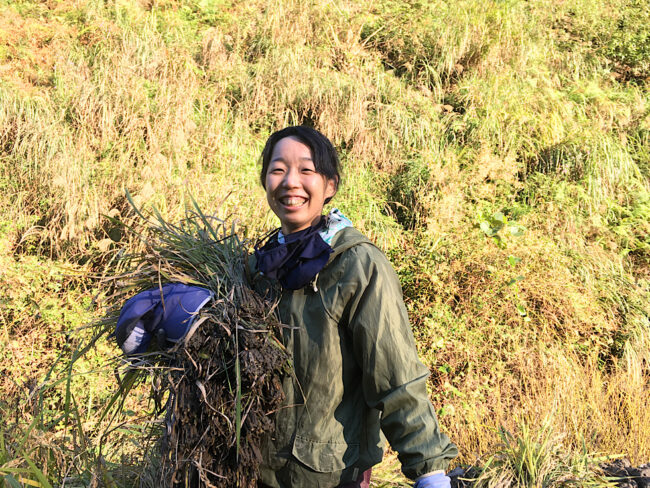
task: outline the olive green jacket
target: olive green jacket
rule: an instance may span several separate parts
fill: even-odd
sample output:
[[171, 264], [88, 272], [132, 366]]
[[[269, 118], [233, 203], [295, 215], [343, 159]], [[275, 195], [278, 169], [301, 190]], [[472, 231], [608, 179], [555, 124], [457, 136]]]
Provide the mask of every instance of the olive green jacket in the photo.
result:
[[358, 478], [362, 472], [381, 461], [386, 438], [397, 453], [405, 475], [412, 479], [432, 471], [446, 468], [450, 460], [457, 455], [457, 449], [439, 429], [434, 409], [427, 397], [426, 382], [429, 371], [418, 359], [397, 276], [384, 254], [354, 228], [348, 227], [338, 232], [330, 243], [334, 250], [327, 265], [317, 276], [314, 283], [300, 290], [283, 290], [279, 304], [280, 319], [289, 326], [284, 333], [285, 346], [293, 353], [294, 376], [288, 376], [282, 385], [286, 396], [285, 406], [276, 413], [276, 430], [263, 447], [262, 483], [275, 488], [296, 487], [332, 487]]

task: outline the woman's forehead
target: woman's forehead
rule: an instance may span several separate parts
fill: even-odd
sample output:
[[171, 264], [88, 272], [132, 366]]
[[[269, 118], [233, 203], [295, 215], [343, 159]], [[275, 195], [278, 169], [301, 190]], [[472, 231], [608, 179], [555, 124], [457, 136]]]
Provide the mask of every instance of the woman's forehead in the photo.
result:
[[293, 136], [288, 136], [278, 141], [274, 147], [271, 156], [271, 162], [280, 161], [287, 162], [287, 159], [293, 159], [309, 161], [313, 161], [311, 149], [301, 141]]

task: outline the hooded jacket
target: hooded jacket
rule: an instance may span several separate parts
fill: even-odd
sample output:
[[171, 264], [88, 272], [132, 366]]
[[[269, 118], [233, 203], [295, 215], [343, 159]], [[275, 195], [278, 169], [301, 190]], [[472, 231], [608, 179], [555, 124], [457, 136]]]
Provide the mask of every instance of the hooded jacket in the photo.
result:
[[313, 283], [299, 290], [282, 290], [279, 305], [280, 318], [287, 326], [283, 337], [285, 345], [293, 354], [293, 374], [286, 377], [283, 383], [286, 399], [283, 407], [275, 415], [275, 432], [268, 436], [264, 445], [260, 482], [274, 488], [303, 487], [332, 487], [358, 479], [361, 473], [381, 461], [386, 439], [397, 453], [405, 475], [412, 479], [433, 471], [446, 468], [450, 460], [457, 455], [457, 448], [439, 429], [434, 409], [428, 398], [425, 382], [430, 372], [418, 359], [397, 275], [383, 253], [352, 226], [336, 233], [331, 242], [333, 251], [327, 264], [316, 277]]

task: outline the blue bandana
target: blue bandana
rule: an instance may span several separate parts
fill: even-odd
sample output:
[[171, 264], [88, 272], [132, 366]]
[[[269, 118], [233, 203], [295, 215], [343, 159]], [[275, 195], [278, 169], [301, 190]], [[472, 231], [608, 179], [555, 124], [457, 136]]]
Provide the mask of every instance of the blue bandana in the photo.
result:
[[324, 227], [326, 220], [323, 216], [317, 224], [308, 228], [285, 236], [278, 230], [273, 232], [261, 248], [256, 247], [255, 252], [257, 267], [265, 276], [279, 280], [284, 288], [295, 290], [302, 288], [312, 281], [317, 274], [324, 268], [333, 250], [323, 239], [319, 231]]

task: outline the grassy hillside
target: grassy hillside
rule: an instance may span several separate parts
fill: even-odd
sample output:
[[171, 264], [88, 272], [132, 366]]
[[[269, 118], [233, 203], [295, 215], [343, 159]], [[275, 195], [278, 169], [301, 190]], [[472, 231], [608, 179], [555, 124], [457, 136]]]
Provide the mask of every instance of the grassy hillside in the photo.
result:
[[[102, 342], [69, 370], [64, 365], [90, 332], [78, 328], [103, 315], [106, 292], [97, 281], [137, 242], [121, 223], [134, 222], [124, 194], [127, 187], [140, 205], [155, 205], [169, 220], [179, 219], [191, 194], [206, 211], [236, 217], [250, 237], [277, 225], [258, 182], [258, 157], [271, 131], [289, 124], [310, 124], [330, 137], [342, 154], [343, 184], [333, 203], [388, 254], [399, 273], [422, 359], [432, 371], [430, 392], [444, 429], [460, 447], [462, 464], [486, 458], [503, 444], [499, 428], [533, 441], [538, 433], [575, 460], [590, 453], [627, 455], [636, 463], [650, 460], [650, 384], [650, 13], [644, 0], [575, 0], [412, 1], [292, 0], [233, 2], [224, 0], [0, 1], [0, 298], [0, 385], [0, 475], [46, 482], [126, 484], [148, 476], [141, 466], [147, 387], [124, 408], [132, 416], [109, 423], [98, 416], [114, 390], [115, 345]], [[388, 480], [399, 466], [388, 457], [378, 477]]]

